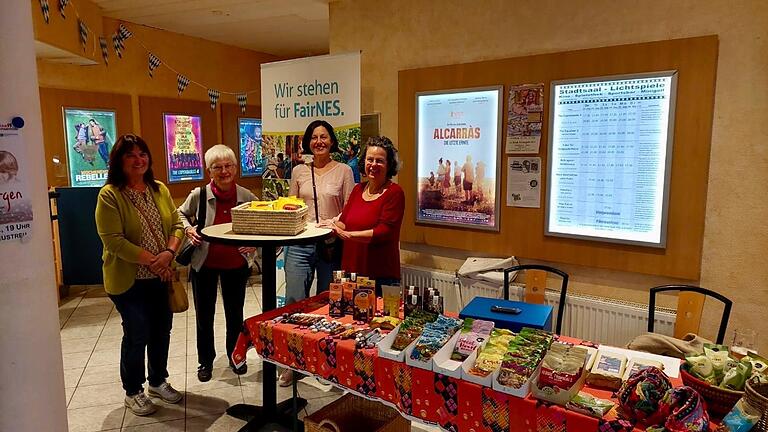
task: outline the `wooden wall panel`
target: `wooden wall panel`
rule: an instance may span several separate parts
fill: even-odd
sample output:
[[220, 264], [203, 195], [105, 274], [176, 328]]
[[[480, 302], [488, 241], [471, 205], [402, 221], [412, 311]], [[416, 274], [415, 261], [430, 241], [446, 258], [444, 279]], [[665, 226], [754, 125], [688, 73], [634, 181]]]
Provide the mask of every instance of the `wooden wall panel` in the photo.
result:
[[204, 180], [181, 182], [172, 184], [168, 183], [167, 163], [165, 159], [163, 113], [201, 116], [201, 130], [203, 146], [203, 153], [212, 146], [219, 143], [218, 134], [221, 119], [217, 112], [211, 110], [209, 102], [167, 98], [139, 97], [139, 107], [142, 135], [149, 147], [153, 158], [153, 170], [156, 178], [168, 186], [173, 197], [179, 199], [186, 197], [193, 188], [204, 184], [210, 180], [206, 170]]
[[[78, 108], [116, 111], [117, 134], [133, 133], [133, 117], [131, 105], [131, 99], [130, 95], [78, 91], [47, 88], [39, 88], [40, 96], [46, 171], [49, 186], [58, 187], [69, 186], [69, 178], [66, 142], [64, 127], [63, 108]], [[55, 155], [62, 161], [62, 168], [57, 169], [52, 160]]]
[[[718, 52], [717, 36], [700, 37], [522, 57], [463, 64], [400, 71], [398, 95], [399, 144], [401, 156], [405, 161], [415, 161], [415, 96], [416, 92], [504, 84], [504, 129], [506, 128], [507, 94], [510, 85], [541, 82], [545, 84], [545, 108], [541, 144], [542, 172], [546, 174], [549, 119], [549, 83], [554, 80], [668, 70], [675, 69], [679, 72], [670, 191], [667, 248], [659, 249], [544, 236], [544, 207], [547, 182], [543, 174], [542, 208], [536, 209], [505, 207], [506, 171], [501, 174], [501, 194], [496, 198], [502, 200], [499, 233], [414, 224], [417, 184], [414, 164], [407, 164], [397, 179], [408, 194], [401, 237], [403, 241], [504, 256], [513, 255], [524, 258], [697, 280], [700, 276], [715, 86]], [[499, 162], [504, 168], [506, 156], [502, 154]]]
[[[245, 114], [243, 114], [237, 104], [225, 103], [221, 105], [221, 120], [223, 131], [223, 143], [233, 149], [239, 162], [240, 157], [239, 148], [239, 118], [247, 117], [261, 119], [261, 107], [257, 106], [247, 105]], [[237, 183], [253, 191], [259, 198], [262, 194], [262, 177], [240, 177]]]

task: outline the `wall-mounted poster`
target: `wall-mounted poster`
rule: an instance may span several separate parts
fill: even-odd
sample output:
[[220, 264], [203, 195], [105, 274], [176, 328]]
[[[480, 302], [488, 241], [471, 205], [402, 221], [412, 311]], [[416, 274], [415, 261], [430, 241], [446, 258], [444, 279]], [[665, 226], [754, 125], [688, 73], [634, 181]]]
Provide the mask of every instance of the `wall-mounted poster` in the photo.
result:
[[416, 138], [418, 195], [416, 222], [421, 223], [448, 225], [498, 231], [500, 165], [498, 159], [501, 143], [502, 86], [480, 88], [417, 93], [416, 97], [417, 117], [417, 134]]
[[539, 153], [542, 123], [544, 91], [544, 84], [526, 84], [514, 86], [509, 89], [509, 96], [507, 120], [506, 154], [530, 153]]
[[263, 162], [262, 141], [262, 124], [261, 119], [249, 118], [239, 118], [239, 136], [241, 177], [259, 176], [263, 174], [265, 165]]
[[166, 151], [169, 183], [188, 181], [203, 180], [203, 169], [202, 151], [201, 116], [195, 116], [172, 114], [164, 114], [165, 144]]
[[545, 228], [547, 235], [665, 248], [677, 74], [675, 70], [630, 75], [588, 78], [551, 82], [551, 91], [547, 206]]
[[30, 170], [30, 165], [27, 160], [26, 144], [20, 131], [9, 124], [0, 124], [0, 198], [0, 242], [17, 240], [26, 241], [32, 232], [32, 224], [33, 218], [32, 203], [29, 185], [29, 179], [33, 174]]
[[72, 108], [63, 108], [65, 139], [67, 149], [70, 183], [71, 187], [98, 187], [103, 186], [107, 178], [109, 155], [112, 147], [117, 136], [116, 115], [115, 111]]

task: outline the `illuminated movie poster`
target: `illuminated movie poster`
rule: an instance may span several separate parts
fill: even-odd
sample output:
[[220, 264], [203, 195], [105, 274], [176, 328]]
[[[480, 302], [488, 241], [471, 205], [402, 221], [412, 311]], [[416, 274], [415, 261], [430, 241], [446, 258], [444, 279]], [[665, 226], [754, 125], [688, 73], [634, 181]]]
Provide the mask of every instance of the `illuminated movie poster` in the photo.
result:
[[116, 115], [115, 111], [66, 108], [63, 110], [64, 118], [65, 140], [67, 149], [70, 185], [74, 187], [100, 187], [104, 185], [107, 178], [109, 155], [117, 135], [116, 120]]
[[164, 114], [165, 140], [169, 183], [199, 180], [203, 180], [202, 142], [201, 135], [201, 117], [184, 115]]
[[260, 119], [248, 118], [239, 118], [239, 136], [241, 176], [245, 177], [256, 176], [260, 176], [264, 171], [262, 144], [262, 123]]
[[416, 223], [439, 224], [499, 231], [499, 169], [498, 158], [500, 146], [502, 85], [486, 88], [417, 93], [417, 159], [418, 201]]

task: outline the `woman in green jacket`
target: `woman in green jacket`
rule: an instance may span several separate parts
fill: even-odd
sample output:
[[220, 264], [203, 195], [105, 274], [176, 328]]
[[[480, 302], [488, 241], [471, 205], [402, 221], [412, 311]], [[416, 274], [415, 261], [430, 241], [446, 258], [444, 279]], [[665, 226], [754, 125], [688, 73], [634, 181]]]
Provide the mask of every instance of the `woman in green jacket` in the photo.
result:
[[[171, 264], [183, 236], [182, 225], [168, 189], [165, 185], [154, 179], [151, 154], [145, 140], [129, 133], [120, 137], [111, 152], [107, 183], [99, 192], [95, 216], [98, 233], [104, 245], [103, 260], [104, 288], [122, 317], [123, 335], [121, 347], [120, 371], [123, 387], [126, 392], [125, 404], [135, 415], [150, 415], [156, 411], [156, 407], [143, 390], [144, 380], [148, 377], [148, 394], [169, 403], [177, 403], [184, 397], [166, 381], [172, 314], [168, 305], [167, 284], [173, 276]], [[147, 353], [147, 374], [145, 374], [145, 348]]]

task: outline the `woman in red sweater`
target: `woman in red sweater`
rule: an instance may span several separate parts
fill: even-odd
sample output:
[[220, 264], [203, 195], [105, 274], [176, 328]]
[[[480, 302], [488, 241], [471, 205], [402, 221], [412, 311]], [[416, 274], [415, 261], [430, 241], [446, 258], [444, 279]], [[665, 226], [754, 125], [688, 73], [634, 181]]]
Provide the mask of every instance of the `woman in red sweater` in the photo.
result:
[[332, 227], [337, 235], [344, 241], [342, 260], [342, 269], [348, 272], [353, 272], [376, 280], [377, 294], [381, 295], [381, 285], [398, 284], [401, 276], [400, 269], [399, 235], [403, 217], [405, 199], [403, 189], [390, 179], [398, 173], [399, 165], [396, 150], [390, 139], [383, 137], [372, 137], [367, 140], [358, 165], [361, 173], [368, 177], [366, 181], [355, 186], [339, 218]]

